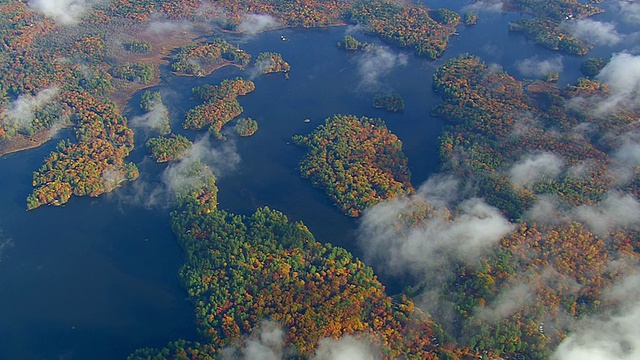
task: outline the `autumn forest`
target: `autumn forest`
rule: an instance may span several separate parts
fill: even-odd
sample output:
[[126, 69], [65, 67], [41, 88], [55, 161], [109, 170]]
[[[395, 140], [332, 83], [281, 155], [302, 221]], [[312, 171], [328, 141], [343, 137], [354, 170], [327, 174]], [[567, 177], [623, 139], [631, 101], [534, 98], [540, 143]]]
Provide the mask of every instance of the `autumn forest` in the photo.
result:
[[[640, 69], [638, 56], [624, 52], [602, 58], [589, 55], [599, 45], [576, 32], [578, 21], [590, 20], [605, 11], [597, 2], [516, 0], [501, 2], [501, 12], [522, 14], [504, 30], [533, 46], [581, 59], [581, 78], [563, 83], [561, 67], [527, 80], [476, 54], [446, 55], [460, 28], [483, 22], [484, 2], [469, 1], [465, 12], [429, 7], [429, 2], [384, 0], [217, 0], [111, 0], [87, 6], [80, 16], [48, 12], [38, 1], [0, 0], [0, 156], [42, 146], [61, 129], [69, 131], [35, 169], [24, 205], [30, 215], [48, 211], [83, 197], [101, 198], [119, 188], [135, 185], [143, 173], [130, 155], [141, 145], [144, 157], [183, 180], [172, 188], [166, 215], [175, 239], [185, 255], [177, 276], [195, 317], [196, 338], [178, 338], [160, 347], [138, 344], [128, 359], [249, 359], [257, 348], [274, 359], [339, 359], [340, 352], [359, 351], [363, 359], [563, 359], [582, 347], [593, 323], [626, 329], [620, 315], [640, 308], [631, 291], [640, 274], [640, 177], [638, 83], [619, 82], [619, 68]], [[354, 59], [392, 48], [434, 69], [426, 89], [439, 99], [428, 111], [445, 123], [438, 138], [438, 170], [420, 185], [412, 176], [408, 145], [393, 125], [406, 120], [406, 92], [390, 87], [366, 93], [369, 108], [381, 117], [337, 112], [304, 128], [292, 137], [282, 139], [299, 158], [294, 175], [357, 226], [355, 252], [317, 239], [301, 219], [280, 209], [258, 206], [249, 213], [235, 213], [220, 207], [217, 168], [196, 156], [204, 148], [256, 141], [268, 120], [244, 112], [244, 100], [262, 93], [258, 77], [287, 81], [296, 74], [295, 60], [275, 51], [251, 53], [230, 38], [256, 35], [252, 25], [261, 29], [345, 27], [357, 29], [332, 43], [337, 52]], [[169, 76], [191, 79], [189, 106], [183, 117], [172, 122], [168, 96], [151, 88]], [[172, 26], [172, 33], [157, 36], [143, 30], [159, 18]], [[614, 346], [637, 355], [636, 343], [620, 335]], [[222, 67], [243, 75], [209, 81]], [[126, 118], [126, 108], [134, 100], [136, 117]], [[403, 287], [391, 294], [388, 283]]]

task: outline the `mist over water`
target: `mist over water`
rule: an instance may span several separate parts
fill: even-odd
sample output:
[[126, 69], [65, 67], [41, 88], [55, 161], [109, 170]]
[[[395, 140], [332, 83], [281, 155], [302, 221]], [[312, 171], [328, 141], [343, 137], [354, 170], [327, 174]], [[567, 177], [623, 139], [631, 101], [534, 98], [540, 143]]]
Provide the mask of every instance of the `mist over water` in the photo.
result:
[[[136, 149], [129, 159], [139, 166], [141, 173], [139, 180], [98, 198], [73, 198], [63, 207], [43, 207], [27, 213], [25, 200], [31, 189], [32, 174], [58, 142], [57, 138], [39, 148], [0, 157], [0, 244], [7, 243], [0, 251], [0, 359], [109, 359], [122, 358], [138, 347], [161, 346], [177, 338], [196, 339], [193, 309], [178, 281], [178, 271], [184, 256], [171, 231], [167, 207], [151, 205], [134, 196], [142, 184], [159, 187], [164, 167], [146, 159], [143, 134], [136, 134]], [[342, 214], [322, 192], [300, 177], [297, 166], [305, 151], [293, 145], [290, 138], [296, 134], [307, 134], [328, 117], [337, 113], [384, 118], [389, 129], [402, 140], [412, 174], [412, 183], [417, 187], [438, 170], [438, 137], [445, 122], [429, 115], [430, 108], [441, 99], [431, 89], [432, 72], [447, 59], [466, 52], [480, 56], [486, 63], [495, 63], [517, 78], [523, 79], [517, 64], [534, 57], [540, 61], [558, 58], [557, 53], [532, 45], [522, 35], [508, 33], [507, 23], [522, 15], [481, 12], [477, 26], [459, 29], [460, 36], [454, 36], [443, 58], [432, 62], [416, 57], [408, 51], [388, 46], [384, 48], [394, 60], [386, 69], [373, 75], [364, 62], [364, 54], [342, 51], [335, 46], [345, 34], [347, 27], [305, 30], [297, 29], [278, 30], [246, 37], [222, 35], [254, 56], [263, 51], [279, 52], [292, 68], [288, 81], [281, 73], [255, 78], [256, 91], [237, 98], [244, 108], [243, 116], [258, 120], [259, 131], [251, 138], [237, 138], [230, 131], [227, 135], [240, 159], [239, 165], [218, 174], [219, 208], [247, 215], [262, 205], [282, 211], [294, 221], [303, 220], [319, 241], [342, 246], [360, 256], [354, 235], [359, 222]], [[176, 77], [163, 68], [163, 82], [150, 90], [160, 91], [169, 110], [172, 129], [194, 140], [203, 133], [182, 130], [181, 125], [185, 112], [196, 104], [189, 100], [190, 88], [204, 84], [218, 84], [221, 80], [238, 76], [249, 77], [247, 72], [228, 66], [204, 78]], [[371, 107], [376, 92], [400, 92], [407, 108], [403, 113], [392, 114]], [[575, 81], [582, 57], [561, 56], [563, 70], [560, 75], [559, 85]], [[125, 112], [129, 119], [138, 114], [140, 92], [133, 97]], [[356, 32], [355, 38], [384, 46], [379, 40]], [[595, 50], [587, 56], [608, 57], [612, 49]], [[453, 6], [447, 1], [428, 2], [432, 8]], [[402, 284], [386, 283], [391, 293], [401, 290]], [[377, 82], [362, 86], [365, 76], [375, 76]], [[60, 133], [61, 138], [69, 138], [73, 134], [68, 130]], [[223, 145], [214, 141], [212, 147]], [[608, 19], [599, 15], [595, 20]]]

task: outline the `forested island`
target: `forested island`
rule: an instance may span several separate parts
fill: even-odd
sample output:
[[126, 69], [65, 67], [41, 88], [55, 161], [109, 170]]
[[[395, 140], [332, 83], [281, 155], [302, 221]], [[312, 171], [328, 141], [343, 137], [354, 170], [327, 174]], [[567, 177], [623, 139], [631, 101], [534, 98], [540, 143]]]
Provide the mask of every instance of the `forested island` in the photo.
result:
[[[374, 275], [372, 269], [341, 248], [318, 243], [303, 223], [290, 221], [283, 213], [267, 208], [260, 208], [252, 215], [244, 216], [209, 207], [215, 197], [214, 184], [207, 188], [193, 189], [181, 201], [172, 215], [172, 228], [186, 254], [186, 262], [180, 272], [180, 278], [195, 306], [200, 341], [175, 341], [160, 349], [141, 349], [132, 354], [128, 359], [218, 358], [222, 352], [241, 353], [239, 346], [247, 334], [265, 332], [280, 333], [276, 346], [290, 358], [308, 358], [314, 353], [322, 339], [353, 335], [353, 341], [372, 344], [375, 357], [419, 359], [459, 358], [474, 352], [467, 349], [457, 349], [451, 344], [440, 346], [446, 339], [441, 329], [405, 297], [393, 299], [385, 294], [384, 288]], [[203, 204], [203, 196], [211, 201]]]
[[224, 138], [220, 131], [224, 125], [242, 113], [243, 109], [237, 100], [237, 96], [245, 95], [255, 89], [255, 85], [252, 81], [239, 78], [223, 80], [219, 85], [205, 85], [198, 87], [192, 89], [194, 99], [201, 101], [203, 103], [189, 110], [185, 117], [183, 125], [184, 129], [201, 129], [206, 126], [209, 126], [209, 131], [215, 136], [220, 139]]
[[534, 15], [534, 19], [520, 19], [511, 23], [508, 30], [524, 33], [527, 38], [537, 44], [553, 50], [565, 52], [574, 55], [584, 55], [593, 48], [593, 44], [589, 43], [587, 39], [579, 39], [575, 37], [570, 29], [571, 22], [604, 12], [604, 10], [591, 4], [583, 4], [577, 1], [571, 0], [541, 1], [525, 0], [515, 0], [507, 2], [506, 9]]
[[[171, 227], [186, 257], [178, 276], [194, 309], [198, 338], [171, 342], [161, 349], [140, 348], [129, 359], [214, 358], [241, 357], [250, 342], [266, 331], [276, 331], [282, 356], [309, 359], [328, 341], [364, 342], [374, 358], [439, 359], [546, 359], [589, 316], [607, 315], [625, 301], [609, 296], [617, 281], [636, 276], [640, 250], [636, 213], [640, 191], [640, 170], [635, 156], [638, 108], [617, 106], [616, 87], [608, 87], [598, 76], [612, 59], [588, 58], [580, 69], [586, 77], [560, 87], [554, 83], [524, 82], [468, 53], [437, 64], [432, 87], [443, 99], [431, 112], [448, 122], [440, 138], [441, 174], [457, 186], [451, 200], [444, 185], [414, 189], [401, 140], [380, 119], [336, 114], [307, 135], [297, 135], [292, 140], [307, 151], [299, 165], [300, 174], [325, 193], [347, 217], [361, 217], [363, 258], [382, 262], [395, 255], [388, 280], [411, 284], [396, 296], [389, 295], [370, 267], [343, 248], [317, 242], [307, 227], [279, 211], [260, 206], [251, 214], [238, 214], [218, 208], [214, 170], [198, 161], [188, 163], [182, 176], [199, 180], [172, 193]], [[365, 32], [430, 60], [442, 56], [449, 39], [463, 19], [454, 11], [389, 0], [216, 1], [213, 8], [195, 0], [118, 0], [97, 4], [76, 18], [49, 18], [22, 0], [0, 1], [0, 154], [39, 146], [58, 128], [69, 127], [72, 135], [61, 141], [34, 172], [26, 206], [30, 211], [42, 205], [64, 205], [73, 195], [97, 197], [139, 177], [138, 167], [127, 159], [134, 149], [134, 125], [121, 112], [133, 93], [160, 82], [160, 65], [177, 75], [205, 76], [220, 66], [231, 65], [244, 69], [251, 63], [251, 54], [211, 34], [211, 23], [227, 32], [243, 33], [242, 22], [249, 15], [269, 15], [279, 27], [316, 27], [348, 24], [361, 25]], [[573, 54], [584, 55], [591, 45], [573, 37], [559, 22], [599, 14], [600, 8], [571, 0], [544, 1], [514, 0], [506, 3], [506, 9], [536, 16], [514, 22], [509, 30], [522, 32], [536, 43]], [[185, 113], [183, 130], [205, 130], [222, 140], [222, 127], [244, 112], [237, 98], [253, 92], [256, 84], [240, 77], [192, 88], [192, 100], [197, 104]], [[156, 162], [182, 162], [193, 143], [185, 136], [172, 134], [160, 93], [148, 91], [141, 94], [140, 110], [147, 114], [157, 111], [162, 121], [145, 145]], [[143, 32], [155, 17], [178, 23], [198, 24], [164, 37]], [[277, 52], [263, 52], [254, 63], [267, 63], [266, 72], [288, 72], [290, 67]], [[400, 112], [405, 103], [397, 93], [376, 98], [373, 106]], [[234, 129], [241, 136], [250, 136], [258, 129], [255, 119], [239, 119]], [[474, 235], [486, 235], [479, 222], [491, 220], [495, 237], [482, 243]], [[367, 47], [344, 37], [345, 48], [358, 49]], [[471, 236], [457, 227], [461, 222], [474, 226]], [[371, 221], [377, 210], [384, 213], [382, 225]], [[434, 258], [409, 256], [425, 254], [425, 247]], [[120, 35], [117, 43], [110, 40], [115, 31]], [[632, 346], [623, 341], [620, 350]], [[548, 80], [557, 80], [557, 71]]]
[[350, 35], [346, 35], [341, 41], [337, 43], [337, 47], [343, 49], [350, 51], [361, 50], [365, 51], [368, 49], [372, 49], [374, 45], [366, 42], [361, 42], [354, 37]]
[[563, 51], [569, 54], [576, 55], [584, 55], [594, 46], [576, 38], [566, 29], [559, 27], [555, 21], [547, 18], [541, 19], [520, 19], [510, 24], [508, 29], [511, 31], [524, 33], [526, 37], [535, 43], [553, 50], [559, 51]]
[[151, 138], [147, 140], [146, 145], [152, 157], [159, 163], [179, 160], [184, 157], [192, 146], [192, 142], [187, 138], [181, 135], [172, 134], [170, 137], [161, 137]]
[[234, 129], [239, 136], [245, 137], [252, 136], [258, 129], [258, 125], [257, 121], [249, 117], [247, 118], [243, 118], [238, 120], [234, 128]]
[[171, 66], [174, 71], [179, 74], [190, 75], [201, 77], [210, 74], [213, 70], [226, 65], [234, 65], [244, 67], [250, 62], [251, 55], [236, 47], [229, 44], [224, 40], [218, 38], [210, 42], [199, 44], [192, 44], [180, 49], [177, 55], [174, 56]]
[[264, 52], [259, 54], [256, 58], [256, 66], [261, 73], [264, 74], [275, 73], [279, 72], [288, 73], [291, 69], [290, 65], [282, 59], [282, 55], [278, 53], [272, 52]]
[[299, 135], [293, 138], [295, 143], [309, 149], [305, 159], [301, 161], [300, 170], [304, 178], [310, 178], [314, 185], [323, 188], [329, 197], [338, 204], [348, 216], [358, 217], [364, 209], [386, 199], [391, 199], [399, 195], [413, 193], [413, 188], [410, 182], [410, 172], [407, 165], [407, 160], [402, 151], [402, 142], [389, 131], [383, 120], [349, 115], [336, 115], [325, 120], [325, 124], [321, 125], [308, 136]]
[[397, 112], [405, 110], [404, 100], [400, 94], [396, 93], [392, 93], [390, 94], [379, 94], [375, 96], [373, 106], [377, 108], [383, 109], [392, 112]]

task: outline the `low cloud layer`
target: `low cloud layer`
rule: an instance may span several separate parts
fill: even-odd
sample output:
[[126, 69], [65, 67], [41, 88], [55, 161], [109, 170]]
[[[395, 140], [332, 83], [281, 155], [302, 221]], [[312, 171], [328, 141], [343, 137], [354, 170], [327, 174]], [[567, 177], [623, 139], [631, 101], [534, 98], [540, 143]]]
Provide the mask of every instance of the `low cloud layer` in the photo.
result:
[[149, 24], [145, 30], [145, 34], [160, 36], [174, 33], [184, 31], [188, 31], [192, 29], [193, 25], [190, 23], [182, 21], [154, 21]]
[[63, 25], [72, 25], [77, 23], [91, 7], [93, 3], [92, 1], [82, 0], [31, 0], [29, 3], [29, 7], [42, 13], [47, 16], [52, 18], [59, 23]]
[[266, 321], [261, 324], [257, 334], [245, 341], [245, 345], [242, 352], [245, 359], [260, 360], [278, 360], [282, 358], [282, 355], [284, 343], [284, 332], [276, 322], [270, 321]]
[[153, 103], [150, 110], [144, 114], [139, 116], [133, 117], [130, 122], [132, 127], [140, 129], [144, 131], [159, 131], [166, 130], [169, 126], [169, 116], [168, 110], [164, 104], [160, 101]]
[[199, 162], [208, 166], [215, 176], [219, 177], [234, 170], [240, 162], [240, 157], [236, 150], [235, 143], [231, 140], [223, 142], [217, 147], [213, 147], [208, 135], [193, 143], [189, 153], [183, 159], [175, 163], [170, 164], [165, 170], [162, 175], [163, 182], [168, 189], [173, 192], [186, 188], [193, 188], [202, 184], [202, 181], [206, 179], [207, 174], [203, 174], [198, 172], [191, 174], [191, 170], [194, 164]]
[[564, 161], [553, 153], [547, 152], [526, 156], [516, 163], [512, 167], [509, 171], [509, 175], [515, 186], [528, 187], [545, 178], [554, 178], [559, 175], [564, 165]]
[[640, 359], [640, 301], [638, 300], [640, 280], [640, 276], [636, 275], [621, 282], [605, 295], [618, 301], [618, 305], [612, 313], [592, 318], [586, 320], [558, 346], [552, 357], [553, 360], [631, 360]]
[[503, 8], [504, 2], [501, 0], [482, 0], [478, 1], [475, 1], [471, 4], [464, 7], [463, 10], [465, 12], [473, 11], [474, 12], [488, 12], [499, 13], [503, 12]]
[[219, 178], [235, 170], [241, 161], [240, 156], [237, 152], [235, 144], [232, 140], [212, 143], [208, 134], [195, 142], [186, 156], [179, 161], [170, 163], [161, 174], [160, 183], [153, 183], [141, 179], [130, 184], [131, 193], [118, 193], [118, 195], [128, 202], [134, 202], [146, 207], [163, 207], [170, 206], [176, 194], [202, 185], [212, 174]]
[[622, 0], [617, 2], [616, 6], [618, 11], [618, 15], [625, 23], [637, 25], [640, 21], [640, 3], [636, 1]]
[[533, 299], [532, 295], [533, 291], [532, 287], [528, 284], [519, 284], [500, 293], [495, 301], [482, 308], [477, 308], [474, 315], [481, 320], [492, 323], [496, 323], [505, 318], [512, 315], [523, 306], [529, 304]]
[[521, 74], [528, 77], [534, 77], [538, 78], [543, 77], [547, 75], [552, 72], [556, 72], [560, 73], [563, 69], [562, 57], [558, 56], [548, 59], [540, 59], [536, 56], [529, 58], [525, 59], [516, 63], [516, 67]]
[[3, 113], [7, 125], [22, 130], [30, 128], [33, 122], [36, 109], [44, 106], [48, 103], [58, 94], [59, 90], [56, 86], [51, 88], [45, 89], [34, 96], [26, 94], [25, 95], [21, 95], [14, 101], [9, 104]]
[[566, 23], [567, 28], [576, 38], [590, 42], [603, 46], [612, 46], [618, 44], [623, 40], [623, 36], [619, 33], [617, 31], [614, 24], [612, 23], [596, 21], [591, 19], [580, 19], [582, 20], [577, 20]]
[[395, 53], [388, 48], [383, 46], [377, 46], [371, 51], [362, 53], [358, 59], [357, 66], [357, 70], [361, 79], [358, 88], [365, 91], [378, 91], [382, 86], [382, 78], [396, 68], [407, 65], [408, 57], [406, 54], [401, 54]]
[[263, 14], [245, 14], [240, 24], [238, 25], [237, 30], [243, 33], [247, 34], [252, 35], [272, 29], [279, 27], [280, 23], [276, 19], [269, 15]]
[[606, 84], [611, 90], [611, 95], [600, 103], [597, 110], [601, 113], [605, 113], [614, 110], [618, 107], [635, 107], [640, 106], [640, 99], [637, 94], [640, 90], [640, 56], [626, 53], [618, 53], [613, 55], [609, 62], [599, 73], [596, 78]]
[[[381, 203], [366, 210], [359, 226], [359, 243], [364, 252], [365, 258], [381, 267], [383, 271], [392, 275], [400, 275], [408, 273], [417, 276], [428, 276], [433, 270], [446, 268], [451, 262], [463, 262], [472, 263], [483, 252], [513, 230], [513, 225], [503, 217], [497, 209], [486, 204], [482, 199], [474, 198], [465, 200], [455, 207], [455, 211], [452, 215], [445, 205], [456, 192], [457, 184], [451, 181], [441, 181], [434, 184], [424, 184], [423, 189], [435, 184], [430, 190], [419, 191], [417, 195]], [[402, 218], [415, 211], [424, 211], [423, 204], [429, 204], [435, 215], [431, 218], [423, 221], [418, 225], [409, 227]], [[429, 197], [435, 187], [444, 190], [444, 195], [440, 194], [435, 197]]]
[[350, 335], [346, 335], [338, 339], [328, 338], [321, 339], [318, 344], [317, 350], [311, 360], [367, 360], [382, 359], [378, 356], [375, 356], [370, 344], [363, 340]]
[[573, 216], [578, 220], [586, 224], [592, 232], [601, 236], [607, 236], [611, 230], [621, 227], [637, 227], [640, 223], [640, 203], [633, 195], [616, 192], [609, 192], [603, 201], [595, 206], [587, 205], [583, 205], [578, 207], [573, 210]]

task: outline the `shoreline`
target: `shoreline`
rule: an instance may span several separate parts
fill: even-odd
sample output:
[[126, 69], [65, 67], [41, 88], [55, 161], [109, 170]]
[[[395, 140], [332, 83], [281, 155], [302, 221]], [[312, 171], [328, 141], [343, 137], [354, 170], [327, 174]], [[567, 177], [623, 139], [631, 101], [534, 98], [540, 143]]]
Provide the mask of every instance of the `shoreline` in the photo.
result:
[[48, 129], [38, 131], [31, 136], [27, 136], [20, 134], [15, 135], [10, 138], [0, 142], [0, 157], [5, 155], [39, 147], [52, 139], [53, 130]]
[[[139, 38], [149, 42], [152, 46], [150, 53], [142, 54], [129, 53], [118, 60], [124, 62], [143, 62], [153, 64], [156, 71], [152, 80], [148, 84], [136, 83], [122, 85], [106, 95], [107, 99], [115, 103], [123, 117], [128, 103], [136, 92], [144, 89], [153, 87], [161, 83], [161, 77], [160, 66], [165, 66], [170, 64], [171, 53], [175, 50], [188, 44], [204, 42], [211, 33], [211, 29], [202, 23], [197, 23], [192, 29], [167, 36], [156, 35], [141, 35]], [[0, 157], [5, 155], [39, 147], [52, 139], [53, 131], [48, 128], [37, 132], [30, 136], [18, 134], [9, 139], [0, 141]], [[351, 25], [346, 22], [339, 22], [328, 25], [313, 27], [279, 26], [262, 32], [271, 32], [286, 29], [303, 29], [340, 27]], [[215, 71], [227, 66], [234, 66], [240, 69], [246, 68], [230, 61], [226, 61], [206, 70], [203, 76], [209, 76]], [[245, 34], [238, 31], [218, 29], [223, 33], [242, 35]], [[196, 77], [196, 75], [184, 74], [171, 71], [172, 74], [177, 76]]]

